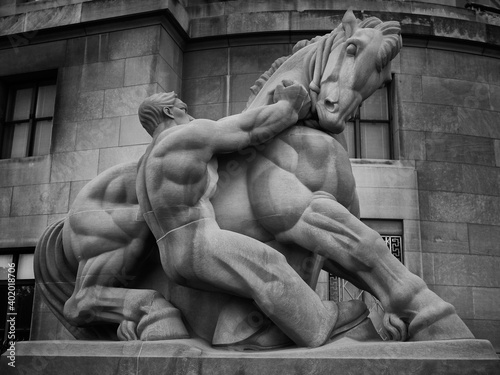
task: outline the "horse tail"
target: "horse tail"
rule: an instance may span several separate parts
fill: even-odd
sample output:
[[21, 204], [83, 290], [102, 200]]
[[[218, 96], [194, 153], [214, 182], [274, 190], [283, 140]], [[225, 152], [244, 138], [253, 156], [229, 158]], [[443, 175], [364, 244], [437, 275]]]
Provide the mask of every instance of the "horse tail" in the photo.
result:
[[98, 339], [102, 339], [102, 333], [92, 327], [76, 327], [70, 324], [64, 316], [64, 305], [73, 293], [76, 277], [76, 270], [72, 269], [64, 253], [62, 238], [64, 219], [61, 219], [46, 228], [38, 242], [35, 250], [34, 261], [34, 269], [37, 291], [41, 293], [46, 303], [52, 312], [63, 325], [75, 338], [87, 340]]

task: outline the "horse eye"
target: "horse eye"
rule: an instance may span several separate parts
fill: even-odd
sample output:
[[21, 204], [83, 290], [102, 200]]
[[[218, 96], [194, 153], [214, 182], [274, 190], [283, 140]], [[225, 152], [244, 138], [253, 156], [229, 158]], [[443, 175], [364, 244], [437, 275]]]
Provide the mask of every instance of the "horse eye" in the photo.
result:
[[357, 51], [357, 47], [356, 45], [351, 43], [351, 44], [348, 45], [346, 49], [346, 52], [348, 55], [355, 56]]

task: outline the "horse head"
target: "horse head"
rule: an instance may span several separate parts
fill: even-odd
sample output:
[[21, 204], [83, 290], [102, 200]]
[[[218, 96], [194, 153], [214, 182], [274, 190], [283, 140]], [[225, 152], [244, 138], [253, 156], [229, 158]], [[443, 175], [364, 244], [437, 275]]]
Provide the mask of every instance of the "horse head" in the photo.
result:
[[384, 22], [373, 16], [362, 21], [355, 18], [352, 12], [348, 11], [345, 15], [340, 26], [330, 34], [325, 36], [319, 43], [313, 79], [310, 85], [313, 102], [313, 111], [317, 112], [319, 126], [326, 131], [337, 134], [344, 130], [346, 121], [353, 115], [357, 107], [367, 98], [391, 79], [390, 61], [398, 54], [402, 44], [399, 23], [394, 21]]

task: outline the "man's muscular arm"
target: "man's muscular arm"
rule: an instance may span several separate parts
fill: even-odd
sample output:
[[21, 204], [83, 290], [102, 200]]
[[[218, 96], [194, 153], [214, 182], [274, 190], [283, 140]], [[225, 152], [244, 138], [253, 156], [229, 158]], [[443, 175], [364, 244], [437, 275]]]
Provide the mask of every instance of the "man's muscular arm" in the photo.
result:
[[213, 153], [233, 152], [251, 145], [260, 144], [265, 142], [274, 137], [287, 128], [295, 124], [299, 119], [299, 113], [307, 113], [310, 105], [310, 99], [306, 90], [302, 85], [284, 81], [283, 85], [279, 85], [274, 92], [274, 104], [261, 107], [246, 111], [240, 114], [227, 117], [212, 123], [205, 129], [210, 131], [210, 141]]

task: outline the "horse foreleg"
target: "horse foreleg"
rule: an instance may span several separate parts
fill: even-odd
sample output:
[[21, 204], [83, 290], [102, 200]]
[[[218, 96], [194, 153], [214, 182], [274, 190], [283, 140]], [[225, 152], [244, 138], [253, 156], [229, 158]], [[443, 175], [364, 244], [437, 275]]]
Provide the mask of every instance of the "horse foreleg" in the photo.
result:
[[82, 287], [65, 303], [64, 313], [67, 320], [78, 326], [84, 326], [99, 323], [115, 323], [119, 324], [117, 331], [118, 338], [123, 341], [134, 340], [162, 340], [189, 337], [181, 318], [179, 310], [166, 301], [160, 293], [152, 290], [147, 290], [107, 287], [100, 285]]
[[318, 192], [310, 195], [307, 207], [296, 223], [290, 228], [277, 234], [276, 239], [283, 242], [293, 242], [334, 262], [348, 273], [354, 275], [353, 280], [359, 280], [359, 284], [369, 286], [372, 292], [381, 302], [386, 312], [385, 325], [394, 336], [405, 339], [406, 329], [404, 322], [409, 324], [408, 331], [411, 340], [453, 339], [474, 337], [455, 312], [453, 306], [445, 302], [429, 289], [423, 280], [413, 274], [392, 255], [380, 235], [365, 225], [327, 193]]

